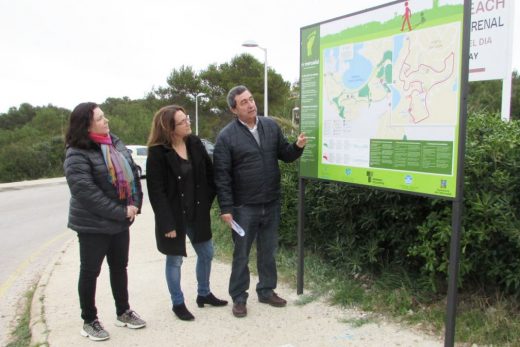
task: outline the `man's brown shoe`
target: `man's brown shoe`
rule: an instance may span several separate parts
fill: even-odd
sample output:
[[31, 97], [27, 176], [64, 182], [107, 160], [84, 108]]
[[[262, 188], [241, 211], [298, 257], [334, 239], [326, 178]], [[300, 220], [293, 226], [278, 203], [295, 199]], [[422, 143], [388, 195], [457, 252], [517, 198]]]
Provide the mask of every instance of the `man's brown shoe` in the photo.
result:
[[237, 302], [233, 304], [232, 312], [235, 317], [239, 318], [244, 317], [247, 315], [247, 311], [246, 304], [241, 302]]
[[273, 294], [271, 297], [267, 298], [260, 298], [259, 296], [259, 301], [262, 303], [268, 304], [275, 307], [282, 307], [286, 306], [287, 302], [287, 301], [278, 296], [274, 291]]

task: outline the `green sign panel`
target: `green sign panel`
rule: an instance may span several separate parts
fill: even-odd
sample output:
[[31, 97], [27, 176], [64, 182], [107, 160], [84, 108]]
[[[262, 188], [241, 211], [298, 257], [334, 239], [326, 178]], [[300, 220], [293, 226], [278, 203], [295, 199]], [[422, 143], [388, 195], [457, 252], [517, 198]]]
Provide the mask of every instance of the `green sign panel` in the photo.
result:
[[300, 173], [301, 177], [331, 180], [397, 190], [407, 192], [453, 198], [457, 195], [456, 187], [461, 96], [463, 83], [462, 68], [464, 0], [444, 1], [411, 1], [395, 2], [348, 16], [306, 27], [301, 29], [301, 130], [308, 136], [308, 145], [300, 161]]

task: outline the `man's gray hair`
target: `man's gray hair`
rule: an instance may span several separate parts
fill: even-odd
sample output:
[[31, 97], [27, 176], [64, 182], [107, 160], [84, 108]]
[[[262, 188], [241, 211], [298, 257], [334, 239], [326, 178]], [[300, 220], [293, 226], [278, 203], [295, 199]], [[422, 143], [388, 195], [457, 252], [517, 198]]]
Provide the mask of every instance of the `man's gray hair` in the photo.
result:
[[248, 88], [242, 85], [239, 85], [234, 87], [228, 92], [227, 99], [228, 106], [232, 109], [236, 108], [236, 103], [235, 96], [240, 95], [246, 91], [248, 91]]

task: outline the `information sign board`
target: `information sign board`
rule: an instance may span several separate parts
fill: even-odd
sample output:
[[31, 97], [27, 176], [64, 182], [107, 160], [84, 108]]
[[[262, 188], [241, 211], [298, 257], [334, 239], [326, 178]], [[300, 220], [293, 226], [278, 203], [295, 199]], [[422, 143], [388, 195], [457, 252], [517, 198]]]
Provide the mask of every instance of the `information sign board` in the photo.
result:
[[301, 28], [301, 84], [300, 127], [309, 140], [300, 162], [300, 177], [338, 181], [427, 195], [455, 198], [457, 194], [457, 170], [462, 89], [467, 82], [467, 63], [464, 77], [462, 58], [467, 59], [469, 52], [463, 52], [464, 0], [449, 0], [444, 1], [398, 1], [307, 27]]

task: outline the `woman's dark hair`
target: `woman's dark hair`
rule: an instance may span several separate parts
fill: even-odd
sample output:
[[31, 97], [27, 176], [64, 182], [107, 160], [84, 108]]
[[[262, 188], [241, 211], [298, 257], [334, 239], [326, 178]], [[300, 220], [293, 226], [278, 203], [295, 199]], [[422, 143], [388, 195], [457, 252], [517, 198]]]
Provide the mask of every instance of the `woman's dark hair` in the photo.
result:
[[88, 130], [91, 124], [93, 118], [94, 110], [100, 106], [93, 102], [85, 102], [77, 105], [72, 112], [70, 116], [69, 125], [65, 138], [65, 142], [66, 146], [75, 147], [85, 149], [91, 148], [93, 141], [89, 137]]

